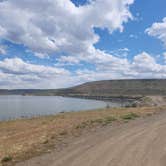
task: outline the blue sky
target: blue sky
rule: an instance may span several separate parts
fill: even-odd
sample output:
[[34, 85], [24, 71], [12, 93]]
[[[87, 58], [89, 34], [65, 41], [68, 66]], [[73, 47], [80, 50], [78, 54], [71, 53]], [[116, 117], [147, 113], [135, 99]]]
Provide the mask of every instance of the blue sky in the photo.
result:
[[116, 0], [96, 0], [92, 1], [82, 0], [62, 0], [60, 3], [58, 0], [41, 2], [38, 0], [34, 1], [8, 0], [0, 2], [0, 88], [58, 88], [71, 86], [90, 81], [106, 79], [124, 79], [147, 78], [166, 78], [166, 18], [166, 9], [166, 1], [162, 0], [153, 0], [149, 1], [139, 0]]

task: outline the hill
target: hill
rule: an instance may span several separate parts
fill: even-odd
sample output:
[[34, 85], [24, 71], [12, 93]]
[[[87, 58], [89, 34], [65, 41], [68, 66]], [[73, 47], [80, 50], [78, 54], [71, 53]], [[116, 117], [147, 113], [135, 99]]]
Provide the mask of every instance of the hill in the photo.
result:
[[166, 95], [166, 79], [139, 79], [135, 80], [107, 80], [91, 82], [86, 83], [66, 90], [66, 92], [73, 94], [78, 94], [97, 95], [106, 95], [104, 96], [111, 95], [116, 96], [116, 95], [120, 96], [127, 95]]
[[166, 79], [137, 79], [133, 80], [107, 80], [90, 82], [84, 83], [84, 84], [69, 88], [61, 89], [26, 89], [6, 90], [0, 90], [0, 95], [41, 95], [52, 96], [50, 95], [56, 96], [54, 95], [67, 96], [87, 97], [89, 96], [94, 97], [94, 98], [103, 96], [106, 97], [113, 96], [111, 97], [128, 96], [136, 96], [159, 95], [166, 95]]

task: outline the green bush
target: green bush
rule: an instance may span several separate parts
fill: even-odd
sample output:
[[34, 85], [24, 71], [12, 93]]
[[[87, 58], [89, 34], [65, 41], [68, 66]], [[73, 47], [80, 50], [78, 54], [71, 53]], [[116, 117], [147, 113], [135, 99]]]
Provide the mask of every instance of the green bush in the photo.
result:
[[4, 157], [3, 157], [1, 161], [2, 163], [12, 161], [12, 157], [10, 156], [6, 156]]
[[138, 105], [138, 104], [134, 102], [135, 103], [132, 103], [125, 105], [126, 108], [135, 107], [139, 106]]

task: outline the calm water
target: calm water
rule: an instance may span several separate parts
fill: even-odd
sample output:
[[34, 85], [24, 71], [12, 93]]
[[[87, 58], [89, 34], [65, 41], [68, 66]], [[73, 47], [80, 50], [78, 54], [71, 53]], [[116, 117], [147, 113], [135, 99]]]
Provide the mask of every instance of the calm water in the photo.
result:
[[17, 118], [30, 117], [45, 115], [50, 115], [55, 114], [60, 112], [79, 111], [84, 110], [88, 110], [100, 108], [105, 108], [108, 104], [110, 107], [114, 107], [121, 106], [117, 103], [100, 101], [71, 98], [64, 97], [48, 96], [0, 96], [0, 121], [4, 120], [8, 120]]

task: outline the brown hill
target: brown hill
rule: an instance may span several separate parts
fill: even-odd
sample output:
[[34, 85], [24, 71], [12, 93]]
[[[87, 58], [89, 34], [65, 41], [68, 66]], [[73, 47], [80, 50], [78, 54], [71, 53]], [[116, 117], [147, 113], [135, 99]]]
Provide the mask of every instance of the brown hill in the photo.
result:
[[5, 90], [0, 90], [0, 95], [16, 95], [14, 94], [21, 95], [37, 95], [54, 96], [58, 95], [67, 96], [95, 96], [135, 96], [146, 95], [144, 96], [150, 95], [154, 95], [152, 96], [159, 95], [166, 95], [166, 79], [139, 79], [135, 80], [109, 80], [97, 81], [85, 83], [81, 85], [69, 88], [61, 89], [25, 89]]
[[116, 95], [120, 96], [127, 95], [166, 95], [166, 79], [138, 79], [136, 80], [106, 80], [100, 81], [90, 82], [77, 86], [67, 89], [63, 90], [63, 93], [66, 94], [94, 95], [101, 95], [105, 96], [109, 95], [113, 96]]

